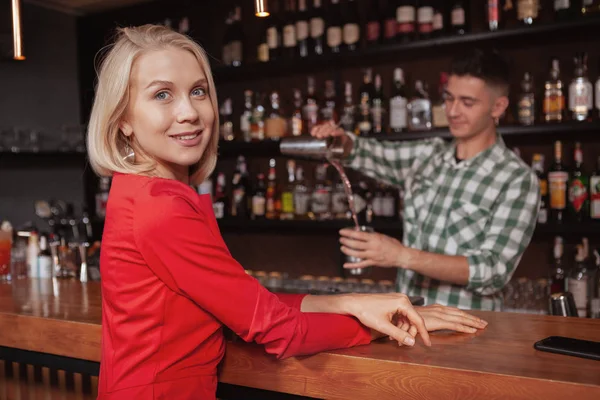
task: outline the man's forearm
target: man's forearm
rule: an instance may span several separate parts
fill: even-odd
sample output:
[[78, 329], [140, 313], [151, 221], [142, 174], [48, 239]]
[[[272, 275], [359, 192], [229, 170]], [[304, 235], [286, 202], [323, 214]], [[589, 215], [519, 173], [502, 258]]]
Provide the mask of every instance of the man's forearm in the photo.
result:
[[455, 256], [436, 254], [415, 249], [407, 248], [408, 256], [401, 267], [412, 270], [420, 274], [436, 280], [447, 282], [460, 285], [467, 285], [469, 278], [469, 266], [467, 258], [463, 256]]

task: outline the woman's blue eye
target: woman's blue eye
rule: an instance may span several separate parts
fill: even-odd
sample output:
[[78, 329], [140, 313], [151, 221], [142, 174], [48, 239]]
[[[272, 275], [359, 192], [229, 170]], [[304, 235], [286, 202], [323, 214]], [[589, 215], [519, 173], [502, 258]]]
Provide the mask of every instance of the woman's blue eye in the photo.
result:
[[168, 99], [168, 93], [164, 91], [163, 91], [161, 92], [160, 92], [155, 95], [155, 99], [160, 100], [164, 100]]
[[202, 96], [206, 95], [206, 92], [204, 88], [197, 88], [192, 91], [192, 95], [197, 96]]

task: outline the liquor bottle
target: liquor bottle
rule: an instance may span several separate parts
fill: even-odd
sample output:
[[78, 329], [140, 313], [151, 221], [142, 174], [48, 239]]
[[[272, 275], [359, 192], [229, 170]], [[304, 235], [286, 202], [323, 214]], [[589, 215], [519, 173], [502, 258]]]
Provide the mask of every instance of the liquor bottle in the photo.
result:
[[373, 95], [372, 100], [372, 104], [371, 111], [373, 124], [372, 131], [373, 134], [378, 135], [385, 132], [384, 120], [385, 122], [385, 101], [383, 93], [381, 76], [378, 73], [375, 77], [375, 82]]
[[328, 164], [318, 164], [315, 170], [315, 181], [314, 190], [312, 194], [311, 208], [313, 215], [316, 220], [327, 220], [331, 218], [331, 194], [332, 190], [331, 183], [327, 179], [327, 170]]
[[563, 163], [562, 154], [562, 143], [556, 140], [555, 145], [554, 164], [549, 169], [548, 178], [550, 197], [550, 214], [552, 222], [562, 223], [565, 219], [565, 213], [567, 205], [567, 186], [569, 178], [569, 175]]
[[364, 71], [363, 82], [359, 90], [359, 117], [357, 122], [359, 135], [367, 136], [371, 134], [373, 128], [372, 113], [371, 115], [372, 99], [374, 88], [372, 82], [372, 71], [370, 68]]
[[229, 42], [231, 57], [231, 65], [236, 66], [241, 66], [243, 58], [243, 42], [244, 36], [242, 27], [241, 16], [241, 7], [235, 7], [232, 19], [230, 42]]
[[277, 60], [281, 58], [282, 44], [280, 21], [281, 18], [279, 4], [279, 0], [270, 3], [271, 7], [271, 14], [268, 20], [267, 37], [267, 41], [269, 49], [269, 60], [273, 61]]
[[265, 177], [263, 173], [259, 173], [257, 177], [257, 182], [252, 198], [252, 219], [261, 219], [265, 218], [266, 212], [266, 190]]
[[467, 8], [466, 8], [463, 0], [455, 0], [452, 7], [451, 12], [451, 31], [455, 34], [461, 35], [467, 33]]
[[356, 108], [353, 102], [352, 91], [352, 82], [345, 82], [345, 89], [344, 94], [345, 102], [344, 100], [343, 112], [340, 121], [340, 126], [347, 132], [355, 133], [355, 126], [356, 128], [355, 120], [355, 116]]
[[578, 53], [575, 59], [575, 70], [574, 77], [569, 87], [569, 108], [572, 114], [572, 119], [578, 121], [585, 121], [590, 117], [593, 105], [593, 90], [592, 85], [587, 76], [587, 53]]
[[271, 17], [264, 17], [262, 23], [261, 34], [259, 38], [259, 42], [257, 48], [257, 60], [260, 62], [270, 62], [269, 34], [270, 20]]
[[270, 110], [265, 121], [265, 137], [274, 140], [278, 140], [286, 135], [287, 127], [287, 122], [283, 117], [280, 108], [280, 102], [279, 95], [277, 91], [273, 91], [270, 96], [270, 101], [271, 105]]
[[387, 0], [387, 5], [383, 19], [383, 32], [382, 34], [384, 43], [394, 43], [398, 32], [397, 9], [396, 0]]
[[554, 260], [551, 275], [551, 283], [550, 294], [561, 293], [567, 291], [566, 284], [566, 278], [565, 280], [566, 269], [564, 263], [564, 249], [563, 238], [560, 236], [556, 236], [554, 240], [553, 255]]
[[323, 13], [322, 0], [314, 0], [310, 14], [310, 39], [309, 50], [316, 55], [322, 55], [326, 46], [325, 29], [325, 22], [323, 18]]
[[535, 124], [535, 97], [533, 91], [533, 85], [531, 76], [529, 72], [526, 72], [521, 83], [521, 92], [519, 96], [518, 105], [518, 120], [521, 125], [529, 126]]
[[325, 84], [324, 99], [323, 105], [321, 109], [322, 122], [328, 121], [332, 121], [337, 124], [338, 118], [336, 104], [336, 94], [334, 82], [333, 80], [326, 80]]
[[390, 99], [390, 128], [393, 133], [399, 133], [405, 131], [407, 128], [407, 96], [405, 86], [403, 70], [397, 67], [394, 71], [394, 85], [392, 95]]
[[383, 184], [377, 184], [375, 188], [371, 202], [373, 214], [373, 220], [378, 221], [384, 220], [383, 211], [383, 194], [385, 189]]
[[344, 185], [340, 177], [337, 182], [333, 188], [331, 198], [331, 211], [333, 219], [346, 219], [349, 211], [348, 200], [345, 192]]
[[444, 0], [437, 0], [434, 4], [434, 12], [432, 26], [433, 31], [432, 34], [433, 37], [440, 37], [445, 35], [446, 27], [444, 13]]
[[37, 257], [37, 261], [39, 274], [39, 278], [53, 278], [53, 273], [52, 256], [48, 244], [48, 239], [46, 235], [41, 235], [39, 245], [40, 249], [39, 253]]
[[111, 182], [111, 178], [107, 177], [100, 177], [98, 183], [98, 187], [97, 191], [95, 195], [95, 206], [96, 216], [102, 219], [106, 217], [106, 211], [107, 203], [109, 195]]
[[265, 217], [268, 219], [277, 219], [278, 217], [277, 208], [276, 204], [278, 195], [277, 191], [276, 168], [276, 163], [275, 159], [270, 159], [269, 164], [269, 170], [267, 186], [266, 195], [266, 210]]
[[405, 43], [414, 39], [416, 31], [416, 15], [415, 0], [399, 0], [396, 13], [397, 25], [397, 35], [398, 41]]
[[420, 39], [427, 39], [432, 37], [433, 31], [433, 19], [434, 15], [433, 0], [421, 0], [417, 9], [417, 29], [418, 35]]
[[537, 153], [533, 155], [532, 162], [532, 169], [536, 174], [539, 182], [540, 190], [540, 205], [538, 213], [538, 218], [537, 220], [538, 224], [544, 224], [548, 222], [548, 183], [547, 178], [544, 172], [544, 155]]
[[228, 199], [226, 193], [226, 180], [224, 172], [219, 172], [217, 178], [217, 183], [214, 196], [213, 209], [216, 219], [222, 219], [226, 217], [228, 213]]
[[232, 100], [229, 98], [227, 98], [222, 105], [220, 112], [221, 112], [221, 120], [220, 133], [223, 140], [228, 141], [233, 141], [235, 138], [232, 117], [233, 110], [232, 109]]
[[595, 84], [595, 107], [597, 111], [599, 116], [600, 116], [600, 76], [599, 76]]
[[338, 53], [341, 51], [343, 40], [343, 26], [341, 18], [341, 9], [340, 0], [331, 0], [329, 7], [328, 14], [328, 18], [327, 35], [327, 48], [330, 53]]
[[245, 219], [249, 217], [250, 205], [250, 186], [247, 169], [246, 161], [244, 156], [239, 156], [237, 160], [237, 166], [232, 181], [232, 191], [231, 214], [232, 217], [241, 218]]
[[342, 35], [343, 37], [344, 49], [347, 51], [355, 51], [358, 47], [361, 35], [360, 28], [360, 22], [358, 8], [356, 0], [348, 0], [346, 3], [346, 11], [343, 26], [343, 31]]
[[245, 142], [251, 142], [251, 127], [253, 108], [252, 102], [253, 92], [250, 90], [244, 90], [244, 110], [240, 117], [240, 130], [242, 134], [242, 137]]
[[396, 191], [392, 186], [384, 187], [382, 202], [382, 211], [383, 217], [387, 220], [393, 220], [397, 219], [397, 211], [398, 209], [396, 195]]
[[589, 215], [589, 195], [588, 191], [589, 183], [589, 178], [583, 171], [583, 154], [580, 143], [576, 141], [574, 152], [574, 161], [575, 165], [571, 177], [568, 190], [569, 200], [569, 209], [571, 219], [577, 222], [585, 221]]
[[229, 13], [225, 21], [225, 30], [223, 40], [222, 57], [222, 61], [224, 65], [228, 66], [232, 64], [231, 49], [230, 45], [232, 32], [232, 25], [233, 21], [231, 12]]
[[318, 115], [319, 113], [318, 100], [315, 93], [315, 82], [314, 77], [310, 76], [308, 78], [308, 85], [307, 94], [304, 107], [303, 106], [304, 124], [306, 127], [306, 133], [309, 134], [314, 126], [316, 126], [318, 122]]
[[294, 211], [296, 219], [303, 219], [307, 218], [310, 210], [310, 203], [312, 194], [309, 187], [304, 179], [304, 169], [299, 165], [296, 169], [296, 175], [294, 191]]
[[285, 59], [293, 59], [297, 53], [297, 48], [296, 17], [295, 0], [285, 0], [284, 17], [283, 22], [282, 57]]
[[582, 0], [582, 14], [587, 16], [588, 15], [592, 16], [593, 15], [597, 15], [600, 11], [600, 0]]
[[262, 104], [262, 94], [256, 91], [255, 97], [255, 101], [254, 108], [252, 112], [251, 131], [251, 137], [252, 141], [260, 141], [264, 140], [265, 132], [264, 122], [264, 118], [265, 110]]
[[517, 5], [517, 19], [524, 25], [530, 26], [537, 20], [539, 12], [540, 5], [539, 4], [539, 0], [518, 0]]
[[432, 127], [431, 102], [427, 93], [423, 85], [422, 81], [418, 80], [415, 83], [415, 87], [414, 94], [407, 106], [408, 122], [408, 130], [413, 131], [417, 131], [430, 130]]
[[281, 209], [280, 220], [290, 220], [294, 219], [295, 214], [294, 203], [295, 177], [295, 173], [296, 165], [294, 160], [287, 160], [287, 166], [288, 178], [287, 183], [281, 195]]
[[567, 20], [572, 19], [576, 17], [578, 13], [578, 8], [576, 4], [579, 0], [554, 0], [554, 10], [555, 16], [557, 20]]
[[589, 188], [590, 192], [590, 218], [596, 221], [600, 220], [600, 155], [597, 159], [597, 164], [595, 172], [591, 175]]
[[442, 128], [450, 126], [446, 115], [445, 98], [444, 94], [446, 90], [448, 82], [448, 74], [445, 72], [441, 72], [438, 93], [438, 99], [435, 105], [433, 105], [432, 110], [433, 126], [437, 128]]
[[563, 89], [563, 84], [560, 78], [560, 65], [558, 59], [554, 58], [551, 62], [551, 66], [550, 75], [544, 86], [544, 103], [543, 108], [544, 120], [547, 122], [562, 122], [564, 118], [565, 106], [565, 99]]
[[310, 34], [309, 19], [309, 15], [307, 11], [307, 0], [298, 0], [298, 13], [297, 18], [295, 24], [296, 35], [297, 39], [297, 43], [298, 55], [303, 58], [309, 56], [309, 38]]
[[486, 12], [488, 24], [488, 29], [491, 31], [495, 31], [500, 28], [501, 10], [500, 0], [486, 0]]
[[[382, 41], [383, 34], [382, 33], [380, 18], [380, 0], [372, 0], [368, 6], [367, 20], [365, 30], [365, 35], [366, 43], [368, 47], [380, 44]], [[395, 18], [394, 21], [394, 29], [395, 27]], [[394, 34], [395, 37], [395, 31]]]
[[302, 135], [303, 131], [303, 127], [302, 104], [303, 101], [301, 92], [298, 88], [293, 90], [294, 104], [294, 110], [291, 117], [290, 126], [291, 136], [298, 136]]
[[579, 317], [585, 318], [587, 316], [588, 296], [588, 286], [589, 272], [585, 261], [585, 250], [583, 245], [579, 244], [576, 247], [575, 263], [568, 279], [568, 291], [572, 293]]

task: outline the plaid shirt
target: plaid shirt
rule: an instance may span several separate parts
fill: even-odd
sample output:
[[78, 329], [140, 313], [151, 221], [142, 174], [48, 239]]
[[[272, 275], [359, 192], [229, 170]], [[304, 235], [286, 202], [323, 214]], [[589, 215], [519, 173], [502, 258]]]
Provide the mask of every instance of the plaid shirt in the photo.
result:
[[510, 279], [531, 239], [535, 227], [539, 205], [539, 183], [535, 174], [522, 160], [506, 147], [499, 135], [496, 143], [473, 158], [457, 163], [455, 156], [455, 143], [447, 143], [439, 138], [416, 141], [380, 141], [373, 139], [355, 138], [353, 151], [346, 162], [348, 166], [376, 179], [401, 188], [403, 195], [403, 242], [405, 246], [433, 253], [466, 256], [469, 266], [469, 279], [466, 287], [432, 279], [410, 270], [399, 268], [396, 284], [398, 291], [405, 294], [423, 296], [427, 305], [435, 303], [466, 309], [487, 310], [502, 310], [502, 289]]

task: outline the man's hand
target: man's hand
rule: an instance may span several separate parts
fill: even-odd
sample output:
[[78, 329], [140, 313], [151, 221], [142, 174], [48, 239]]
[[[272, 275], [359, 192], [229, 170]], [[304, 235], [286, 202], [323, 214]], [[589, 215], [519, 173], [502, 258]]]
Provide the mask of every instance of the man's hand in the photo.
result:
[[410, 253], [410, 249], [404, 246], [401, 242], [394, 238], [378, 233], [362, 232], [349, 228], [340, 230], [340, 242], [342, 245], [341, 250], [344, 254], [360, 258], [364, 261], [357, 263], [345, 263], [343, 268], [363, 268], [371, 266], [386, 267], [402, 267], [408, 264]]

